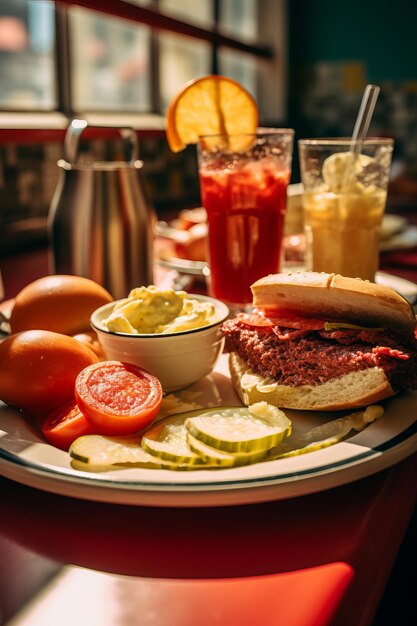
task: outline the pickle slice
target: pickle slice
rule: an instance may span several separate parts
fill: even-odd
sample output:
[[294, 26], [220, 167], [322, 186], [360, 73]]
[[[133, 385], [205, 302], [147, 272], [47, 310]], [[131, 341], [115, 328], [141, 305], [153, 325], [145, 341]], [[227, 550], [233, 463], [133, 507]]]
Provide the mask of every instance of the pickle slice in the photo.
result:
[[187, 442], [187, 432], [185, 427], [183, 414], [163, 419], [147, 430], [142, 439], [142, 448], [148, 453], [163, 460], [174, 462], [178, 464], [197, 465], [201, 465], [205, 464], [204, 458], [192, 451]]
[[383, 416], [384, 411], [383, 407], [379, 405], [370, 405], [363, 410], [355, 412], [345, 416], [320, 425], [297, 437], [289, 437], [286, 441], [268, 451], [268, 460], [296, 456], [316, 451], [330, 446], [340, 442], [353, 430], [359, 432], [364, 429], [367, 425]]
[[264, 402], [260, 402], [248, 407], [230, 407], [208, 410], [195, 417], [186, 418], [185, 425], [190, 434], [207, 445], [220, 450], [233, 453], [253, 453], [263, 451], [278, 445], [291, 431], [291, 423], [284, 413], [277, 408]]
[[97, 468], [102, 467], [107, 467], [118, 464], [134, 464], [135, 466], [152, 467], [160, 467], [158, 461], [151, 455], [146, 453], [140, 444], [140, 439], [138, 435], [133, 435], [121, 437], [111, 437], [99, 435], [85, 435], [76, 439], [72, 444], [69, 450], [71, 458], [85, 465]]
[[384, 329], [381, 327], [373, 327], [373, 328], [342, 322], [325, 322], [324, 326], [324, 330], [327, 331], [342, 329], [364, 330], [365, 331], [381, 331]]
[[166, 469], [175, 471], [208, 468], [213, 465], [195, 465], [167, 460], [146, 452], [141, 445], [139, 437], [135, 435], [123, 437], [112, 437], [97, 435], [85, 435], [74, 441], [70, 449], [71, 465], [75, 470], [90, 472], [102, 472], [117, 469], [125, 469], [131, 467], [136, 467], [150, 469]]
[[208, 463], [214, 463], [220, 467], [235, 467], [255, 463], [260, 461], [265, 458], [268, 450], [262, 450], [258, 452], [242, 453], [230, 453], [221, 451], [210, 446], [197, 439], [188, 432], [187, 435], [187, 441], [192, 451], [200, 456]]
[[312, 452], [335, 444], [343, 440], [352, 430], [360, 431], [383, 415], [385, 409], [378, 405], [372, 405], [364, 409], [325, 423], [297, 436], [291, 434], [291, 422], [282, 411], [262, 401], [250, 407], [233, 407], [196, 410], [165, 418], [152, 426], [141, 440], [139, 435], [112, 437], [97, 435], [86, 435], [78, 438], [71, 446], [69, 451], [74, 469], [83, 471], [96, 472], [129, 467], [137, 467], [176, 470], [191, 470], [231, 468], [258, 462], [295, 456]]

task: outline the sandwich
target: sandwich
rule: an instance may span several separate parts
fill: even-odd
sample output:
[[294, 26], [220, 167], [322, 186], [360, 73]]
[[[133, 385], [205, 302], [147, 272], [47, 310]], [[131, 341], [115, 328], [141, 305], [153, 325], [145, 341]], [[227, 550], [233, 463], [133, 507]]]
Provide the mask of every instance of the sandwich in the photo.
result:
[[416, 319], [410, 303], [395, 291], [385, 286], [358, 279], [317, 272], [299, 272], [270, 275], [255, 282], [252, 288], [254, 312], [240, 314], [222, 324], [222, 330], [226, 338], [232, 382], [245, 406], [262, 400], [282, 408], [305, 410], [341, 410], [364, 406], [387, 398], [404, 389], [417, 388], [417, 341], [415, 337]]

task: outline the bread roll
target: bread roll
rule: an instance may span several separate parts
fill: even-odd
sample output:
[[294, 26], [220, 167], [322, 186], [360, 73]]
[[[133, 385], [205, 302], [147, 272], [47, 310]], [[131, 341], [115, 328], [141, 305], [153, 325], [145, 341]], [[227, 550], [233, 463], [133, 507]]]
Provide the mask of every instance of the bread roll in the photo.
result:
[[90, 315], [99, 307], [113, 300], [112, 296], [100, 285], [89, 279], [82, 277], [70, 275], [53, 275], [43, 277], [29, 284], [20, 291], [15, 299], [10, 318], [10, 325], [12, 333], [28, 330], [47, 330], [68, 335], [73, 335], [90, 329]]
[[295, 273], [269, 275], [257, 281], [251, 286], [254, 306], [263, 309], [275, 309], [293, 312], [305, 317], [316, 317], [328, 320], [343, 321], [364, 326], [389, 328], [405, 333], [412, 333], [416, 325], [416, 320], [411, 306], [407, 300], [390, 288], [357, 278], [349, 278], [334, 274], [311, 272], [297, 272]]
[[395, 394], [382, 369], [375, 367], [349, 373], [316, 385], [303, 385], [292, 387], [263, 379], [259, 374], [255, 374], [248, 366], [235, 352], [229, 354], [229, 367], [233, 384], [242, 402], [247, 406], [257, 402], [264, 401], [282, 408], [304, 410], [320, 410], [325, 411], [357, 408], [378, 402]]

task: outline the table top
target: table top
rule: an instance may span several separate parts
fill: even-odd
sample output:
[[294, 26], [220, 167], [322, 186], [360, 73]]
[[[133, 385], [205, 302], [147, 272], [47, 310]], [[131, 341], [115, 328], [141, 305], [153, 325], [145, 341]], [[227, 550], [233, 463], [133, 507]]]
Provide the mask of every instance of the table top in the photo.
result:
[[[228, 605], [236, 594], [236, 610], [240, 616], [242, 608], [237, 601], [243, 581], [250, 591], [250, 580], [267, 603], [263, 610], [273, 612], [276, 622], [290, 625], [327, 624], [331, 625], [370, 624], [401, 542], [415, 503], [416, 495], [417, 454], [394, 466], [367, 478], [335, 489], [292, 499], [245, 506], [185, 509], [144, 507], [85, 501], [52, 494], [0, 478], [2, 509], [0, 520], [2, 537], [26, 550], [61, 564], [69, 563], [96, 571], [128, 576], [137, 581], [146, 579], [148, 585], [163, 578], [166, 584], [153, 590], [156, 608], [169, 587], [167, 580], [189, 582], [186, 587], [178, 586], [186, 606], [191, 588], [200, 602], [206, 602], [204, 587], [194, 582], [207, 580], [209, 592], [217, 586], [219, 591], [227, 580], [233, 597], [221, 595], [222, 601]], [[277, 594], [284, 599], [296, 591], [305, 598], [305, 603], [293, 604], [290, 617], [288, 604], [284, 600], [272, 605], [270, 600]], [[312, 606], [304, 595], [311, 596]]]
[[[2, 549], [27, 561], [35, 557], [56, 566], [76, 566], [61, 577], [62, 587], [71, 591], [71, 581], [76, 578], [82, 588], [95, 582], [100, 593], [94, 602], [107, 604], [111, 599], [126, 614], [125, 624], [133, 624], [138, 606], [143, 611], [141, 625], [186, 626], [193, 624], [284, 624], [288, 626], [369, 626], [372, 622], [413, 512], [417, 496], [417, 453], [388, 468], [351, 483], [324, 491], [277, 501], [228, 507], [164, 508], [94, 502], [45, 492], [0, 477], [1, 508], [0, 523], [0, 568], [5, 562]], [[0, 574], [0, 613], [5, 618], [12, 614], [11, 594], [19, 586]], [[413, 263], [399, 267], [390, 256], [383, 269], [412, 280], [417, 280], [417, 267]], [[12, 297], [24, 272], [14, 280], [7, 263], [1, 263], [6, 295]], [[46, 274], [44, 251], [38, 251], [31, 266], [39, 275]], [[83, 616], [78, 615], [74, 603], [67, 603], [66, 614], [84, 626]], [[44, 613], [42, 624], [48, 626]]]

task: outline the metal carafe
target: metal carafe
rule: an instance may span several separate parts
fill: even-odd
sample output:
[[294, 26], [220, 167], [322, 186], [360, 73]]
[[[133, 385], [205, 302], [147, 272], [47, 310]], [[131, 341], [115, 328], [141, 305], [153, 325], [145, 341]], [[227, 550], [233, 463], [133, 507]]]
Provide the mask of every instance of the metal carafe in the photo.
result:
[[102, 285], [117, 299], [126, 297], [131, 288], [153, 283], [153, 244], [155, 215], [146, 197], [141, 176], [143, 162], [137, 159], [138, 151], [136, 132], [130, 128], [118, 128], [129, 157], [124, 161], [93, 162], [78, 160], [78, 147], [81, 134], [87, 126], [87, 121], [77, 119], [72, 121], [67, 130], [64, 146], [64, 159], [59, 160], [60, 175], [57, 187], [49, 209], [48, 226], [50, 249], [50, 272], [57, 274], [72, 274], [90, 278]]

